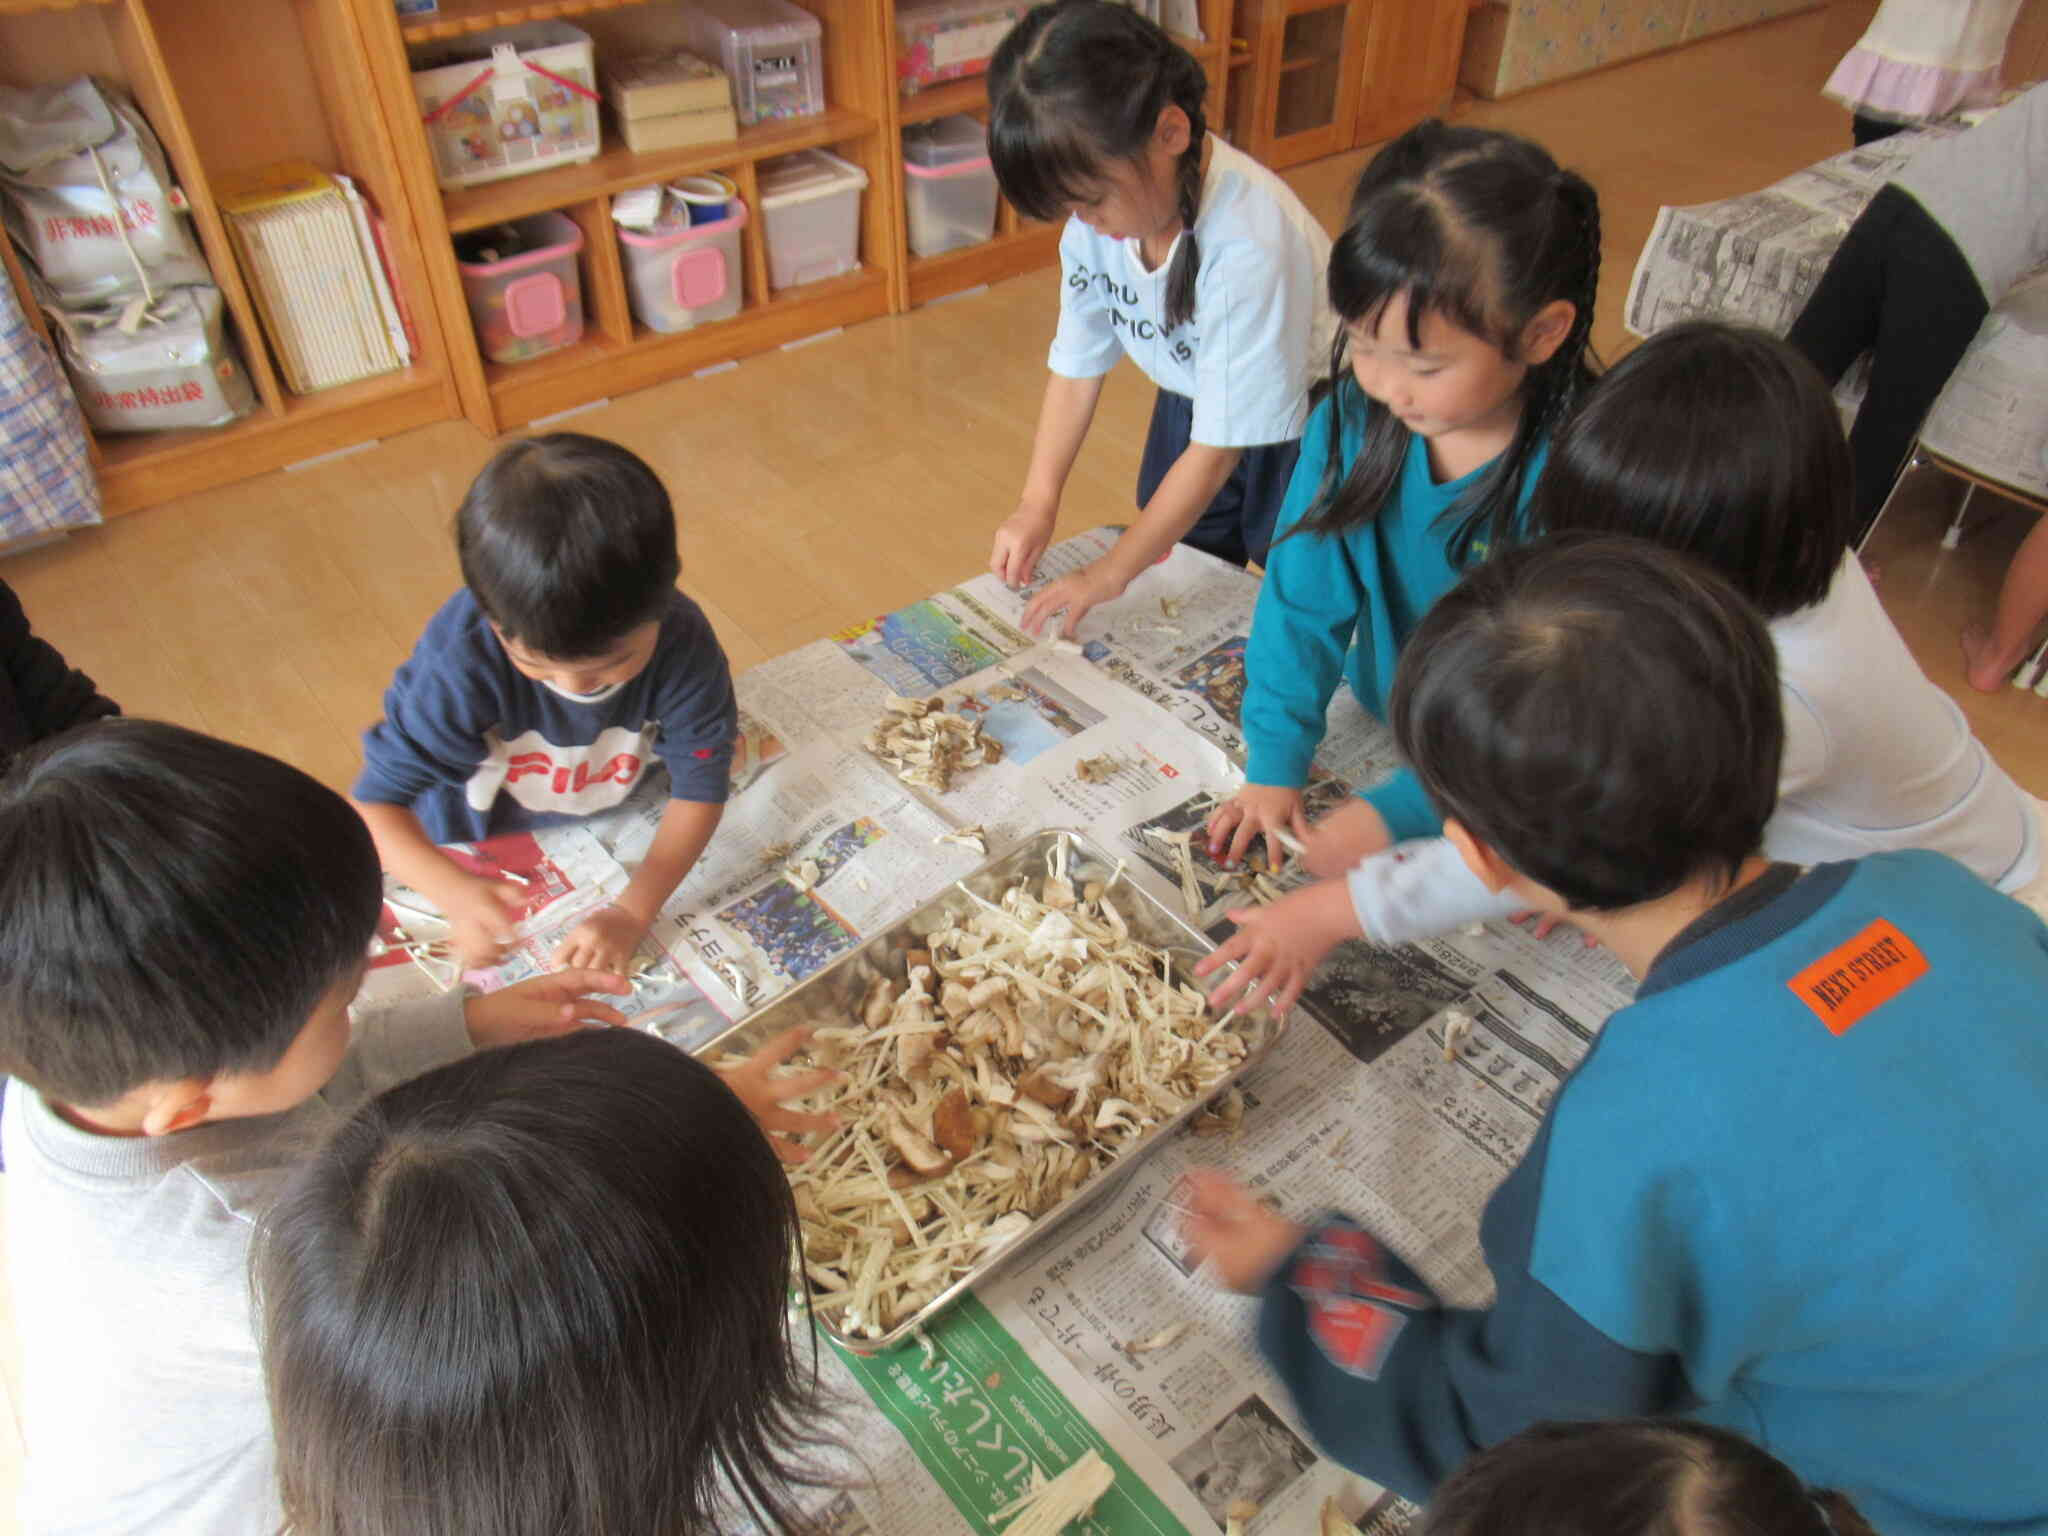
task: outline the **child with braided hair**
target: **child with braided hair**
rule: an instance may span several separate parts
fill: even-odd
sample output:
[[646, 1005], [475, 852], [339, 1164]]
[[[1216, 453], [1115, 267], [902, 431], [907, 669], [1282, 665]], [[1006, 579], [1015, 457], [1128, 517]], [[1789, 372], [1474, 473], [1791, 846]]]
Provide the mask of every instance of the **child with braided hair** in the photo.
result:
[[1113, 598], [1178, 540], [1239, 565], [1263, 561], [1293, 466], [1317, 362], [1332, 329], [1321, 288], [1329, 237], [1281, 179], [1207, 130], [1204, 69], [1156, 24], [1114, 0], [1057, 0], [1031, 9], [997, 49], [989, 74], [991, 158], [1005, 197], [1028, 218], [1067, 220], [1061, 242], [1062, 302], [1024, 494], [995, 537], [989, 569], [1013, 586], [1030, 580], [1053, 533], [1063, 488], [1088, 431], [1105, 375], [1126, 354], [1159, 387], [1136, 489], [1140, 515], [1105, 557], [1048, 585], [1027, 607], [1023, 626], [1034, 633], [1061, 610], [1068, 637], [1091, 607]]
[[1393, 842], [1435, 833], [1441, 824], [1413, 775], [1406, 770], [1309, 827], [1302, 798], [1331, 697], [1344, 679], [1367, 710], [1382, 718], [1400, 649], [1431, 606], [1469, 566], [1516, 538], [1553, 434], [1595, 374], [1589, 341], [1600, 260], [1599, 208], [1594, 188], [1531, 141], [1504, 132], [1427, 120], [1385, 146], [1363, 172], [1328, 268], [1328, 296], [1341, 328], [1331, 343], [1327, 391], [1309, 419], [1268, 560], [1247, 651], [1243, 714], [1248, 783], [1208, 823], [1211, 856], [1235, 863], [1261, 834], [1277, 869], [1284, 834], [1303, 840], [1310, 870], [1331, 877]]

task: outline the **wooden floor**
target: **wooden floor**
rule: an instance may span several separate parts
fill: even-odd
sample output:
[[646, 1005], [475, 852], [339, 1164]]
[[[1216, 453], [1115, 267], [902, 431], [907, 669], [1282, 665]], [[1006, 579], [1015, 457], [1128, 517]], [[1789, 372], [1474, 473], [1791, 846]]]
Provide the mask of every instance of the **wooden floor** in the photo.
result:
[[[1056, 277], [1048, 271], [695, 379], [677, 380], [572, 417], [574, 428], [626, 442], [663, 473], [679, 507], [685, 586], [708, 612], [736, 670], [960, 580], [983, 567], [993, 526], [1013, 508], [1028, 451], [1056, 304]], [[353, 778], [359, 731], [378, 714], [381, 691], [434, 609], [459, 583], [447, 526], [459, 496], [492, 447], [466, 425], [451, 422], [341, 458], [143, 512], [0, 564], [39, 629], [131, 712], [170, 718], [275, 752], [341, 788]], [[1626, 346], [1619, 319], [1628, 276], [1659, 204], [1699, 202], [1752, 189], [1848, 144], [1847, 118], [1817, 88], [1866, 21], [1870, 0], [1841, 4], [1500, 103], [1465, 103], [1463, 119], [1529, 133], [1593, 181], [1602, 196], [1605, 263], [1594, 339], [1610, 359]], [[1988, 605], [2028, 516], [1979, 494], [1975, 529], [1955, 555], [1936, 547], [1959, 490], [1932, 475], [1918, 478], [1876, 543], [1883, 594], [1931, 676], [1958, 695], [1991, 748], [2032, 791], [2048, 795], [2048, 701], [2010, 691], [1986, 698], [1962, 685], [1955, 630]], [[1118, 370], [1063, 505], [1061, 533], [1128, 518], [1150, 392], [1134, 370]], [[1288, 177], [1327, 224], [1336, 224], [1364, 152], [1302, 167]], [[21, 1447], [11, 1411], [0, 1442], [0, 1534], [10, 1530]], [[18, 1404], [18, 1354], [0, 1294], [0, 1383]]]

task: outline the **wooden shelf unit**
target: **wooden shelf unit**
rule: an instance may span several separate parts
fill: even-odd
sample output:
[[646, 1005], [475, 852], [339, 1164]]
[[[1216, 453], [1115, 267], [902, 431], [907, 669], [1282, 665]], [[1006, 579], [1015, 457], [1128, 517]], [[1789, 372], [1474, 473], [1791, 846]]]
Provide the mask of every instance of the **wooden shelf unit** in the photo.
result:
[[[899, 273], [897, 307], [905, 309], [1054, 264], [1058, 258], [1059, 226], [1024, 222], [1004, 199], [999, 201], [996, 229], [989, 241], [930, 257], [919, 257], [908, 251], [907, 190], [901, 147], [903, 128], [952, 115], [971, 115], [986, 123], [989, 109], [985, 75], [943, 82], [907, 95], [893, 94], [888, 139], [895, 148], [894, 178], [897, 184]], [[1205, 38], [1178, 37], [1179, 43], [1201, 62], [1210, 82], [1205, 114], [1211, 127], [1222, 132], [1229, 84], [1232, 0], [1198, 0]], [[895, 57], [895, 0], [884, 0], [886, 30]]]
[[[151, 125], [190, 208], [190, 229], [222, 294], [227, 332], [250, 377], [258, 403], [250, 415], [226, 427], [163, 433], [93, 435], [104, 512], [112, 515], [207, 489], [335, 449], [453, 416], [458, 405], [427, 294], [425, 266], [387, 129], [378, 110], [350, 0], [306, 0], [252, 6], [233, 0], [103, 0], [94, 4], [39, 4], [0, 0], [0, 82], [20, 86], [56, 83], [88, 72], [128, 92]], [[211, 191], [214, 178], [288, 156], [299, 157], [352, 176], [385, 218], [398, 277], [413, 305], [421, 350], [406, 370], [301, 397], [283, 389]], [[10, 247], [4, 266], [45, 335], [17, 255]], [[223, 80], [264, 80], [262, 93], [221, 88]]]
[[[525, 4], [446, 0], [435, 18], [397, 18], [389, 0], [352, 0], [369, 48], [373, 72], [423, 238], [428, 279], [463, 413], [488, 435], [620, 393], [892, 311], [902, 265], [889, 99], [893, 53], [884, 46], [882, 0], [799, 0], [821, 20], [827, 110], [818, 115], [745, 125], [734, 140], [642, 154], [624, 147], [607, 118], [604, 147], [588, 162], [468, 188], [441, 189], [414, 99], [407, 46], [533, 20], [563, 19], [592, 32], [600, 57], [661, 20], [639, 0], [554, 0]], [[667, 335], [637, 323], [632, 312], [610, 202], [619, 192], [712, 170], [732, 177], [749, 212], [742, 234], [743, 306], [732, 318]], [[477, 349], [451, 239], [455, 235], [547, 210], [575, 218], [586, 236], [580, 262], [586, 334], [574, 347], [517, 364], [492, 364]], [[865, 170], [870, 182], [862, 197], [859, 270], [835, 279], [771, 293], [756, 168], [763, 160], [809, 148], [824, 148]]]

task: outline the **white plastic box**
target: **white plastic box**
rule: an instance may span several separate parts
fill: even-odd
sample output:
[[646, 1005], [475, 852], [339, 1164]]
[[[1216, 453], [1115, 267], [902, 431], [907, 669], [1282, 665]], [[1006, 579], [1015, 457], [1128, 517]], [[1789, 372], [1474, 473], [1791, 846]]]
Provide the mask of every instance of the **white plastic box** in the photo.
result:
[[768, 120], [819, 114], [825, 109], [822, 57], [822, 29], [817, 18], [789, 0], [693, 0], [677, 9], [691, 47], [705, 57], [719, 59], [731, 83], [737, 120], [743, 126]]
[[728, 203], [725, 216], [712, 223], [690, 224], [688, 208], [676, 203], [659, 223], [644, 232], [620, 228], [619, 234], [631, 307], [637, 318], [655, 331], [674, 332], [729, 318], [740, 311], [743, 291], [741, 233], [748, 217], [745, 204], [735, 199]]
[[927, 257], [984, 242], [993, 235], [998, 189], [983, 125], [972, 116], [956, 115], [905, 128], [902, 135], [910, 248], [918, 256]]
[[598, 151], [600, 132], [592, 43], [589, 35], [565, 23], [549, 21], [492, 29], [413, 51], [413, 85], [441, 185], [456, 188], [592, 159]]
[[[577, 258], [583, 247], [582, 229], [569, 217], [552, 211], [512, 222], [506, 229], [511, 252], [490, 259], [466, 260], [458, 249], [458, 266], [480, 348], [495, 363], [518, 363], [575, 344], [582, 336], [583, 314]], [[486, 231], [464, 237], [464, 243], [486, 239]]]
[[862, 169], [826, 151], [813, 149], [762, 162], [756, 171], [767, 244], [771, 288], [782, 289], [841, 275], [859, 268], [860, 201], [869, 179]]

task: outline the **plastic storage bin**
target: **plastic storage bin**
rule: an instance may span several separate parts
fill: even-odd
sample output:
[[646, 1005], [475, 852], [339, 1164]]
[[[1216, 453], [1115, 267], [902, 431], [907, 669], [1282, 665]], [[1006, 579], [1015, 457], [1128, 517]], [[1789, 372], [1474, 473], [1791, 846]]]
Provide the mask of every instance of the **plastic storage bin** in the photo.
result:
[[[467, 235], [458, 249], [458, 265], [481, 352], [495, 363], [523, 362], [574, 344], [583, 334], [583, 313], [577, 258], [584, 244], [581, 228], [566, 215], [551, 212], [530, 216], [494, 230]], [[462, 259], [463, 250], [487, 245], [494, 235], [513, 250], [494, 259]]]
[[822, 62], [822, 30], [818, 18], [787, 0], [694, 0], [678, 9], [690, 47], [705, 57], [719, 59], [730, 80], [738, 123], [745, 125], [773, 119], [815, 115], [825, 110]]
[[860, 200], [869, 178], [861, 168], [823, 150], [807, 150], [761, 163], [756, 173], [766, 236], [771, 288], [781, 289], [832, 277], [858, 269]]
[[744, 203], [735, 199], [726, 205], [726, 216], [712, 223], [689, 224], [690, 210], [672, 202], [668, 214], [649, 231], [618, 230], [630, 303], [635, 317], [655, 331], [672, 332], [732, 317], [741, 309], [743, 291], [741, 233], [748, 216]]
[[993, 235], [998, 189], [982, 123], [970, 116], [958, 115], [904, 128], [902, 138], [905, 164], [909, 244], [913, 253], [924, 258], [986, 241]]
[[598, 100], [590, 35], [562, 22], [539, 22], [483, 31], [412, 53], [413, 84], [441, 185], [455, 188], [593, 159], [599, 148]]
[[985, 73], [994, 52], [1028, 7], [1028, 0], [903, 0], [896, 9], [899, 90], [906, 95], [947, 80]]

